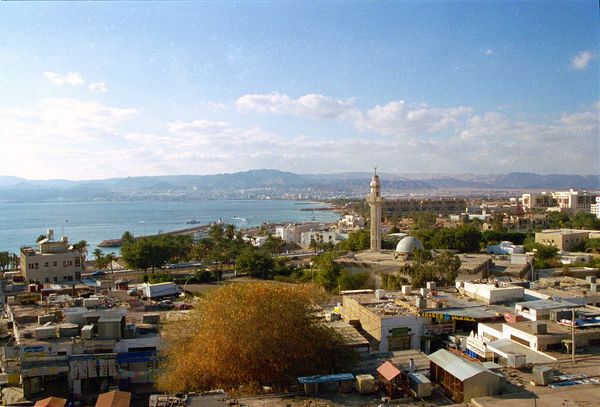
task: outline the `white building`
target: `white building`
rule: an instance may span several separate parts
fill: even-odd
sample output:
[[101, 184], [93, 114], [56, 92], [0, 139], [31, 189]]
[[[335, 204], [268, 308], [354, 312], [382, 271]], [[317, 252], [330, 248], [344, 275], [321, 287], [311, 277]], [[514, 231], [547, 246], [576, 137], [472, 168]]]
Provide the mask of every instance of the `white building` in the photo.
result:
[[352, 230], [363, 229], [365, 225], [365, 219], [363, 216], [359, 216], [350, 214], [346, 214], [338, 222], [338, 227], [343, 230]]
[[300, 245], [305, 249], [309, 249], [313, 241], [319, 244], [326, 243], [330, 243], [335, 245], [341, 241], [346, 240], [346, 236], [338, 233], [334, 231], [310, 231], [301, 233]]
[[522, 287], [504, 284], [485, 284], [473, 283], [465, 281], [457, 281], [456, 286], [460, 293], [481, 302], [488, 304], [499, 304], [523, 299], [525, 289]]
[[597, 196], [595, 199], [595, 203], [590, 205], [590, 212], [600, 219], [600, 196]]
[[324, 226], [316, 223], [308, 223], [304, 224], [288, 224], [284, 226], [276, 227], [275, 232], [276, 236], [280, 238], [286, 242], [292, 242], [297, 244], [301, 244], [301, 234], [306, 232], [323, 230]]

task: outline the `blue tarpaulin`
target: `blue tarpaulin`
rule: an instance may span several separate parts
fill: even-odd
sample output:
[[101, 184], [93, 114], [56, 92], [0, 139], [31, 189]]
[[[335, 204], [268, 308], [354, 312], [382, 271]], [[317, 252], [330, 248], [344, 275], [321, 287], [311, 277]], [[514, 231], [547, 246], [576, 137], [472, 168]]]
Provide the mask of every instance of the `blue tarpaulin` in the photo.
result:
[[343, 374], [325, 375], [319, 375], [302, 377], [298, 377], [298, 381], [302, 384], [310, 384], [331, 382], [344, 381], [349, 381], [354, 380], [354, 376], [348, 372]]

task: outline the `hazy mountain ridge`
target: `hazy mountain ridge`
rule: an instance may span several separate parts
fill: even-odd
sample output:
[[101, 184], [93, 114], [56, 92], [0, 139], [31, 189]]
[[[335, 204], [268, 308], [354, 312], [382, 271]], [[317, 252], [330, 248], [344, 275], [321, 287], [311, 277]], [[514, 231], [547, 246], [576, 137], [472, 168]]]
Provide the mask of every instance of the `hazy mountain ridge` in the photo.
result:
[[[168, 199], [194, 200], [199, 199], [250, 199], [264, 197], [280, 197], [285, 194], [298, 194], [304, 197], [363, 196], [368, 193], [368, 186], [372, 173], [364, 172], [354, 172], [331, 174], [299, 174], [276, 170], [261, 169], [229, 174], [132, 177], [82, 181], [54, 180], [30, 180], [14, 177], [0, 177], [0, 202], [86, 201], [105, 200]], [[382, 185], [386, 193], [400, 193], [419, 192], [431, 194], [437, 191], [445, 193], [452, 190], [502, 190], [525, 189], [573, 189], [600, 190], [600, 177], [596, 175], [543, 175], [532, 173], [515, 173], [491, 175], [463, 174], [454, 175], [432, 174], [406, 174], [400, 175], [381, 173]]]

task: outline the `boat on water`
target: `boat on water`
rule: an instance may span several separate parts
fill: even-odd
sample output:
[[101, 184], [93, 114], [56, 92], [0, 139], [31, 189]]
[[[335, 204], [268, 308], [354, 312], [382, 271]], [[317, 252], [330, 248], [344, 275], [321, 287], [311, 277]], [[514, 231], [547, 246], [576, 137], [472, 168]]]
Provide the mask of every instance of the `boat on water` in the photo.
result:
[[184, 223], [189, 224], [197, 224], [201, 223], [200, 221], [193, 219], [189, 220], [188, 220]]
[[247, 219], [242, 217], [234, 216], [233, 215], [233, 219], [236, 220], [237, 220], [241, 222], [247, 222]]

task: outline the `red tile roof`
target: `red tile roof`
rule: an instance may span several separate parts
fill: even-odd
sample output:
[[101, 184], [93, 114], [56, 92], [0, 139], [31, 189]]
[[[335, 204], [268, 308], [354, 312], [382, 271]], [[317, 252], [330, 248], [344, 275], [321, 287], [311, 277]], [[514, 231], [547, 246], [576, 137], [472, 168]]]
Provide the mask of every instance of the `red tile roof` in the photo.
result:
[[95, 407], [129, 407], [131, 397], [131, 393], [127, 392], [119, 391], [113, 391], [109, 392], [100, 394], [96, 402]]
[[35, 403], [34, 407], [64, 407], [67, 401], [66, 399], [55, 397], [49, 397], [42, 400], [40, 400]]
[[391, 362], [387, 361], [385, 363], [380, 366], [377, 370], [380, 375], [384, 377], [387, 381], [391, 381], [392, 380], [400, 374], [400, 370], [394, 366]]

